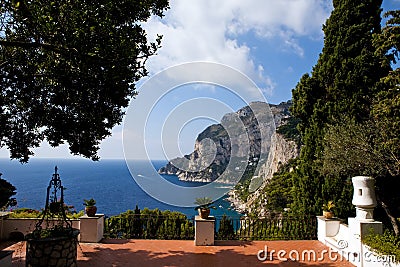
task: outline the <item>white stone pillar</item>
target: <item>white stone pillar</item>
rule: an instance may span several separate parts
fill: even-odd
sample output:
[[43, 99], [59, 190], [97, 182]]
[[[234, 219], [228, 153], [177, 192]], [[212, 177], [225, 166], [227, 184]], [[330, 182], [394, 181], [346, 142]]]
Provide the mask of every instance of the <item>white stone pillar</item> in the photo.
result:
[[369, 234], [372, 228], [375, 234], [381, 234], [383, 230], [383, 226], [381, 222], [374, 220], [373, 215], [373, 211], [377, 204], [375, 193], [375, 179], [371, 177], [361, 176], [357, 176], [352, 178], [353, 186], [354, 188], [352, 204], [356, 206], [356, 218], [348, 218], [349, 229], [351, 234], [349, 241], [349, 247], [354, 251], [360, 254], [361, 260], [355, 265], [362, 267], [364, 260], [364, 253], [362, 241], [363, 237]]
[[213, 216], [209, 216], [208, 219], [203, 219], [199, 216], [195, 216], [195, 245], [198, 246], [214, 245], [214, 239], [215, 223], [215, 219]]
[[325, 244], [326, 244], [326, 238], [329, 237], [333, 237], [337, 235], [339, 231], [341, 222], [338, 218], [328, 219], [323, 216], [317, 216], [317, 236], [319, 241]]
[[85, 214], [79, 218], [80, 220], [80, 237], [79, 241], [82, 242], [87, 242], [96, 243], [100, 241], [103, 237], [104, 227], [104, 214], [97, 214], [93, 217], [90, 217]]
[[375, 193], [375, 179], [371, 177], [363, 176], [357, 176], [352, 178], [352, 181], [354, 189], [352, 204], [356, 206], [356, 219], [364, 221], [366, 220], [370, 221], [374, 221], [373, 216], [373, 211], [377, 204]]

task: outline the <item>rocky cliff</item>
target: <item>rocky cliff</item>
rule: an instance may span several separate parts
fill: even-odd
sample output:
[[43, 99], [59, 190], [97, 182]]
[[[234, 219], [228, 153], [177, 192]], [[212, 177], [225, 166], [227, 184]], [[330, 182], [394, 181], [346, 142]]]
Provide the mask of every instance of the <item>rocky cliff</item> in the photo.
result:
[[[241, 199], [239, 189], [232, 190], [227, 194], [229, 195], [228, 199], [232, 204], [233, 207], [240, 212], [248, 214], [256, 214], [260, 216], [264, 216], [268, 214], [268, 211], [264, 209], [265, 203], [268, 201], [262, 193], [264, 188], [272, 177], [274, 173], [278, 171], [279, 167], [288, 162], [289, 160], [297, 157], [300, 151], [298, 145], [295, 141], [286, 139], [283, 135], [276, 133], [273, 136], [271, 144], [270, 155], [267, 162], [262, 165], [257, 175], [253, 177], [248, 190], [250, 193], [246, 200]], [[251, 188], [254, 181], [259, 180], [254, 188]]]
[[[275, 135], [275, 130], [277, 126], [281, 125], [284, 120], [290, 116], [289, 111], [290, 103], [284, 102], [278, 105], [271, 105], [261, 102], [254, 102], [234, 113], [225, 114], [220, 124], [215, 124], [208, 127], [201, 133], [198, 136], [195, 142], [194, 151], [190, 154], [180, 158], [173, 159], [164, 167], [159, 170], [159, 174], [174, 174], [178, 176], [180, 180], [203, 182], [209, 182], [219, 179], [218, 182], [227, 183], [238, 182], [229, 180], [230, 175], [221, 175], [226, 173], [240, 172], [242, 178], [245, 176], [270, 176], [277, 168], [279, 162], [284, 163], [287, 159], [282, 150], [290, 149], [279, 136]], [[253, 186], [256, 187], [262, 185], [262, 179], [258, 183], [255, 179]], [[269, 156], [271, 153], [278, 155]]]

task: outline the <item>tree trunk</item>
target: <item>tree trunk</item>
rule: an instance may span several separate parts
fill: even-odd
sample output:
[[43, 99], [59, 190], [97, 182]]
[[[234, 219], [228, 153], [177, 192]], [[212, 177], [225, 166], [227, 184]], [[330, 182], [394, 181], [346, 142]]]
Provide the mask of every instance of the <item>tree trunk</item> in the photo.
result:
[[379, 200], [380, 203], [386, 214], [389, 218], [393, 228], [394, 232], [396, 236], [399, 236], [400, 232], [399, 226], [397, 222], [397, 220], [391, 213], [388, 206], [381, 200]]

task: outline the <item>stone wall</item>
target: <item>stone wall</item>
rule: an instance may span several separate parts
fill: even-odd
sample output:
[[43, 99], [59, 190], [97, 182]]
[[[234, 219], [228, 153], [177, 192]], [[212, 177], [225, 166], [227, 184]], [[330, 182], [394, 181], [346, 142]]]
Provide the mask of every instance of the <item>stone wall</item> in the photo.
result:
[[[0, 240], [19, 239], [23, 239], [25, 236], [33, 231], [38, 220], [34, 218], [14, 218], [0, 217]], [[104, 214], [96, 214], [96, 217], [88, 217], [86, 214], [78, 219], [71, 220], [72, 224], [72, 228], [79, 229], [81, 230], [81, 235], [79, 235], [78, 240], [82, 242], [99, 242], [103, 238], [104, 224]], [[43, 223], [41, 228], [47, 228]]]
[[[4, 240], [13, 239], [12, 237], [16, 235], [17, 233], [21, 233], [23, 237], [24, 236], [31, 232], [35, 229], [35, 226], [39, 219], [31, 218], [3, 218], [3, 219], [0, 225], [0, 240]], [[73, 229], [74, 228], [80, 228], [80, 220], [71, 220]], [[43, 228], [46, 228], [45, 225], [42, 225]]]
[[27, 243], [26, 258], [26, 267], [43, 267], [47, 266], [62, 267], [66, 266], [73, 267], [77, 267], [77, 247], [78, 241], [77, 237], [79, 233], [77, 229], [71, 237], [48, 238], [35, 240], [28, 239]]

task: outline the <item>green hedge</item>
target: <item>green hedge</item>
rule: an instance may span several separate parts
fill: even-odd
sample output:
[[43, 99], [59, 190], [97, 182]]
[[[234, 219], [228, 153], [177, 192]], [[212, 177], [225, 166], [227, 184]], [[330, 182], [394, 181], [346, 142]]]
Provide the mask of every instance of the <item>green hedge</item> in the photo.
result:
[[129, 210], [118, 215], [107, 218], [105, 222], [105, 236], [111, 238], [128, 238], [151, 239], [194, 239], [194, 228], [193, 221], [189, 220], [184, 213], [169, 211], [161, 211], [158, 209], [151, 210], [147, 208], [141, 210], [136, 207], [135, 211]]
[[[20, 209], [16, 209], [11, 212], [8, 217], [11, 218], [41, 218], [43, 214], [43, 210], [40, 211], [38, 210], [26, 208], [18, 208]], [[67, 218], [72, 219], [77, 219], [82, 216], [84, 215], [84, 211], [82, 210], [79, 212], [71, 211], [68, 209], [66, 209], [66, 214]]]
[[377, 234], [373, 232], [369, 233], [366, 237], [363, 238], [363, 243], [371, 248], [372, 251], [380, 255], [391, 255], [395, 256], [395, 260], [398, 264], [400, 261], [400, 237], [395, 235], [394, 233], [388, 230], [385, 230], [383, 234]]

